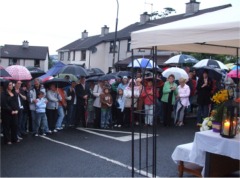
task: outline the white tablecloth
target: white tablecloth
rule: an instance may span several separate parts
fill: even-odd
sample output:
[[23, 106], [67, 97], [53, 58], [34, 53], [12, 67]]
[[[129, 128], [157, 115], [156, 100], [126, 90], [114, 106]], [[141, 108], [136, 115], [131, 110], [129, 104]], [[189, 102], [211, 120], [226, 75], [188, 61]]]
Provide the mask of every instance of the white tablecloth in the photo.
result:
[[238, 134], [233, 138], [226, 138], [222, 137], [219, 133], [214, 132], [211, 130], [206, 130], [208, 131], [196, 132], [195, 134], [194, 143], [193, 141], [192, 151], [190, 152], [189, 159], [190, 161], [199, 165], [204, 166], [205, 164], [205, 156], [206, 152], [231, 157], [231, 158], [240, 160], [240, 134]]

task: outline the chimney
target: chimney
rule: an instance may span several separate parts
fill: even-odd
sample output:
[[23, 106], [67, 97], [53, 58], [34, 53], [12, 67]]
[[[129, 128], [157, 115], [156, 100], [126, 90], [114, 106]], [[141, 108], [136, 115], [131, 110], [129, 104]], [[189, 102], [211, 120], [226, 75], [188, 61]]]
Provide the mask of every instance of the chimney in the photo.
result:
[[184, 13], [189, 14], [193, 14], [199, 11], [199, 6], [200, 2], [196, 2], [196, 0], [190, 0], [190, 2], [186, 3], [186, 12]]
[[150, 20], [150, 15], [146, 12], [144, 12], [144, 13], [140, 15], [140, 22], [141, 24], [145, 24], [146, 22]]
[[85, 29], [82, 33], [82, 39], [84, 39], [88, 37], [88, 33]]
[[29, 46], [29, 42], [25, 40], [24, 40], [22, 44], [23, 49], [24, 48], [28, 48]]
[[109, 33], [109, 26], [108, 28], [105, 24], [104, 27], [101, 28], [101, 36], [103, 36]]

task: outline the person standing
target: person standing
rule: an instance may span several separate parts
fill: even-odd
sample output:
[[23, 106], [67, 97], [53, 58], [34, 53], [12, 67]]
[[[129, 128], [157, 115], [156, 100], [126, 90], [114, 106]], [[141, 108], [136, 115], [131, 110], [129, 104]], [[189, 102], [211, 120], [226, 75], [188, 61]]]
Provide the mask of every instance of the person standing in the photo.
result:
[[79, 126], [77, 125], [82, 124], [83, 127], [86, 127], [86, 122], [85, 118], [86, 110], [86, 106], [88, 97], [87, 93], [87, 89], [85, 81], [85, 77], [81, 75], [79, 84], [77, 84], [75, 88], [77, 99], [77, 101], [76, 120], [75, 126]]
[[17, 136], [17, 123], [19, 107], [17, 96], [13, 91], [13, 83], [9, 81], [6, 81], [4, 84], [4, 90], [1, 94], [1, 114], [5, 117], [2, 117], [3, 131], [4, 139], [4, 143], [10, 145], [13, 143], [11, 142], [20, 142], [20, 141]]
[[59, 94], [55, 85], [56, 84], [52, 84], [51, 83], [50, 88], [47, 92], [47, 100], [48, 100], [46, 113], [47, 115], [49, 129], [54, 132], [57, 132], [57, 129], [55, 128], [58, 116], [58, 109], [59, 101], [63, 100], [62, 99], [61, 95]]
[[175, 100], [177, 95], [178, 95], [177, 89], [177, 85], [175, 82], [174, 84], [175, 76], [172, 74], [168, 76], [168, 79], [164, 84], [163, 88], [161, 101], [163, 102], [163, 108], [164, 114], [163, 112], [164, 118], [164, 126], [170, 126], [171, 124], [171, 117], [173, 109], [173, 107], [175, 104]]
[[190, 104], [189, 100], [190, 92], [190, 88], [186, 83], [186, 79], [180, 78], [179, 80], [179, 84], [180, 84], [177, 89], [178, 89], [178, 94], [177, 99], [178, 97], [176, 108], [175, 123], [173, 123], [177, 126], [181, 126], [184, 125], [183, 122], [185, 110]]
[[212, 81], [212, 79], [208, 77], [208, 72], [209, 71], [205, 70], [202, 75], [199, 79], [197, 83], [197, 102], [198, 106], [197, 117], [197, 126], [201, 126], [199, 125], [203, 122], [203, 118], [204, 118], [208, 117], [210, 109], [211, 99]]
[[111, 115], [112, 98], [112, 96], [111, 95], [108, 87], [104, 87], [103, 92], [100, 96], [101, 108], [101, 128], [108, 128], [110, 123]]
[[63, 129], [62, 124], [63, 120], [65, 116], [65, 108], [67, 107], [67, 103], [65, 97], [64, 89], [61, 88], [57, 88], [58, 93], [61, 97], [63, 99], [59, 101], [58, 106], [58, 116], [56, 124], [55, 129], [59, 131]]
[[116, 122], [114, 126], [115, 127], [122, 127], [123, 123], [123, 119], [124, 115], [123, 111], [124, 111], [125, 98], [123, 94], [123, 90], [120, 88], [119, 87], [118, 92], [116, 99], [116, 105], [115, 103], [116, 109]]
[[93, 93], [94, 97], [95, 95], [95, 99], [93, 104], [95, 112], [95, 120], [94, 124], [96, 128], [100, 128], [101, 124], [100, 126], [101, 122], [100, 124], [101, 120], [101, 109], [100, 94], [102, 93], [103, 89], [103, 81], [98, 81], [98, 83], [94, 86]]
[[66, 98], [67, 102], [67, 110], [66, 121], [66, 125], [67, 127], [71, 127], [75, 124], [76, 120], [75, 122], [76, 114], [76, 109], [77, 99], [75, 89], [76, 83], [77, 82], [73, 81], [72, 80], [71, 85], [67, 90], [67, 94]]

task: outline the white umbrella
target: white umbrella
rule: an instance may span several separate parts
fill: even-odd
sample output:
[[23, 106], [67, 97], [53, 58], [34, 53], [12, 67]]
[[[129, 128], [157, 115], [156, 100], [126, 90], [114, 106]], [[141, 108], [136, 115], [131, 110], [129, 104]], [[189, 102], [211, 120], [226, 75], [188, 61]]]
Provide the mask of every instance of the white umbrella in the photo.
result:
[[175, 76], [175, 80], [177, 80], [181, 78], [187, 79], [189, 78], [188, 75], [185, 70], [182, 69], [177, 67], [173, 67], [169, 68], [162, 72], [162, 76], [166, 78], [168, 78], [169, 75], [173, 74]]
[[207, 66], [213, 68], [217, 68], [221, 69], [228, 70], [228, 67], [224, 64], [221, 62], [217, 60], [209, 59], [205, 59], [201, 60], [192, 67], [199, 68]]
[[178, 55], [176, 55], [170, 58], [166, 61], [163, 63], [168, 64], [175, 64], [190, 63], [195, 63], [199, 62], [197, 59], [190, 55], [180, 54]]

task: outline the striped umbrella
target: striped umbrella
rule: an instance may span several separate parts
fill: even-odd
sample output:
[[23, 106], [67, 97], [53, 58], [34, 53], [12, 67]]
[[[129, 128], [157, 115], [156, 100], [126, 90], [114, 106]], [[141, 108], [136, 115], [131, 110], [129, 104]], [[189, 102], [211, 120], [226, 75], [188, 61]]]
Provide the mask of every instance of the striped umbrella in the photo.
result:
[[5, 70], [12, 76], [10, 77], [3, 77], [10, 80], [18, 80], [16, 81], [21, 80], [19, 81], [26, 80], [31, 80], [32, 78], [32, 77], [29, 71], [26, 67], [18, 65], [11, 65], [13, 66], [8, 66]]

